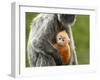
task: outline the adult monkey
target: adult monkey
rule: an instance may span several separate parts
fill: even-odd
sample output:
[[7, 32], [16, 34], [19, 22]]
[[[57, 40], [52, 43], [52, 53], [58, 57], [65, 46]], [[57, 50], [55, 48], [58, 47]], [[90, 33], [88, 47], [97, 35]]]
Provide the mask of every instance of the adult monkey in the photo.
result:
[[[75, 49], [71, 28], [71, 24], [75, 21], [75, 15], [71, 14], [40, 14], [32, 21], [30, 33], [29, 35], [28, 46], [27, 46], [29, 57], [30, 66], [47, 66], [58, 65], [62, 65], [61, 59], [57, 52], [57, 51], [52, 45], [52, 43], [55, 43], [56, 37], [56, 33], [62, 31], [62, 30], [66, 30], [66, 32], [67, 32], [69, 36], [71, 41], [70, 40], [70, 44], [72, 55], [71, 60], [69, 64], [71, 65], [72, 63], [72, 65], [77, 64], [77, 58], [76, 54]], [[52, 58], [53, 58], [56, 64], [53, 64], [52, 62]]]

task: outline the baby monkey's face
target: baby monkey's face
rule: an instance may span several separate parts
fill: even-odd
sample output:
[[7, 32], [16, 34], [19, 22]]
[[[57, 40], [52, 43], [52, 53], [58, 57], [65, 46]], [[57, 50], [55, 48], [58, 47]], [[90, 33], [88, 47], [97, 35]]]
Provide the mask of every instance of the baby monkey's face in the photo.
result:
[[70, 40], [67, 34], [65, 35], [59, 35], [61, 34], [57, 35], [57, 39], [56, 37], [57, 41], [57, 44], [61, 46], [63, 46], [69, 43]]

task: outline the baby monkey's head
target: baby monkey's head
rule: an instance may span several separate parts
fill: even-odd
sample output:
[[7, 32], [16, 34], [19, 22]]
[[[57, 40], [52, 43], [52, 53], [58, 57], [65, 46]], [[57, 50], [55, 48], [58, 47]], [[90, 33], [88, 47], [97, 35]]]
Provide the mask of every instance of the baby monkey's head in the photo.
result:
[[62, 31], [58, 33], [56, 39], [57, 44], [61, 46], [64, 46], [70, 42], [70, 40], [68, 34], [67, 35], [66, 31]]

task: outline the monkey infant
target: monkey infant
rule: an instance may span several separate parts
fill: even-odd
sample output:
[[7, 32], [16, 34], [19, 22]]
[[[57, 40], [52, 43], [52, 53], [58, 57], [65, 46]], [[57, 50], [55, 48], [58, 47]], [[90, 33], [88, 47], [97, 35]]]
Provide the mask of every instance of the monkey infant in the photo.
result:
[[56, 48], [59, 54], [62, 61], [63, 66], [64, 65], [69, 64], [71, 57], [71, 53], [69, 44], [70, 40], [67, 33], [65, 32], [67, 31], [62, 31], [58, 33], [56, 37], [56, 42], [53, 46], [55, 47], [53, 48]]

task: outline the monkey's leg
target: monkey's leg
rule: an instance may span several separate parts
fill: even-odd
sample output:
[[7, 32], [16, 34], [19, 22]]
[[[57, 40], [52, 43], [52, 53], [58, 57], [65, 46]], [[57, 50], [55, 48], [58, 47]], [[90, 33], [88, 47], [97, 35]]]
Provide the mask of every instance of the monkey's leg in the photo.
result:
[[29, 56], [28, 55], [30, 67], [35, 67], [36, 65], [36, 60], [37, 62], [38, 55], [35, 50], [32, 44], [29, 43], [27, 49], [28, 54]]
[[43, 52], [40, 48], [39, 50], [37, 45], [37, 47], [33, 44], [29, 44], [28, 48], [29, 50], [28, 49], [29, 57], [30, 62], [29, 60], [30, 63], [30, 66], [33, 67], [39, 66], [37, 67], [42, 66], [47, 66], [51, 65], [50, 62], [50, 57], [47, 57], [49, 56], [45, 54], [44, 51]]

